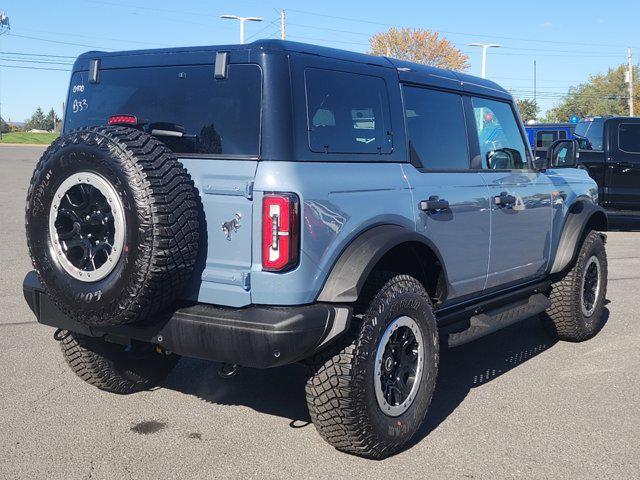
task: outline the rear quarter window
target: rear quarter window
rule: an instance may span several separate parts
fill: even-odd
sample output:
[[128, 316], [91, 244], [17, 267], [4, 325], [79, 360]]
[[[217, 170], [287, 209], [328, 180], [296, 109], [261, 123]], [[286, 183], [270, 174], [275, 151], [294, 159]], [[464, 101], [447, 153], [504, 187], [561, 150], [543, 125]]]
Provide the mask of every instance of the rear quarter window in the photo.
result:
[[99, 84], [89, 83], [87, 72], [78, 72], [73, 75], [65, 118], [65, 131], [86, 126], [107, 125], [111, 115], [135, 115], [148, 131], [154, 128], [184, 132], [183, 138], [157, 137], [176, 153], [197, 154], [256, 156], [260, 151], [260, 139], [262, 78], [260, 66], [247, 64], [233, 64], [228, 67], [227, 78], [215, 80], [213, 65], [132, 68], [100, 71]]
[[307, 68], [305, 72], [307, 103], [307, 114], [309, 147], [311, 151], [323, 153], [365, 154], [391, 153], [392, 143], [388, 95], [385, 81], [381, 77], [314, 68]]

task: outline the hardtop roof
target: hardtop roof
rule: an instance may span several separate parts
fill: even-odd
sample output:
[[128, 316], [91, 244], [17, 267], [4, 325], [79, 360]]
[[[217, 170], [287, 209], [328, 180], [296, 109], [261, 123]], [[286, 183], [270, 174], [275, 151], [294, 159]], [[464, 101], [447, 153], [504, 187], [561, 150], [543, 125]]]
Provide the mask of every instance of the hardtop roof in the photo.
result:
[[74, 71], [88, 70], [90, 60], [100, 58], [102, 63], [101, 68], [124, 68], [138, 66], [150, 66], [162, 58], [161, 64], [166, 65], [169, 60], [176, 64], [188, 62], [194, 64], [211, 63], [214, 52], [223, 51], [245, 53], [249, 59], [254, 54], [269, 52], [291, 52], [314, 55], [346, 61], [373, 65], [397, 70], [402, 81], [433, 84], [446, 88], [481, 93], [485, 90], [497, 96], [511, 98], [510, 94], [495, 82], [459, 72], [386, 57], [285, 40], [263, 39], [247, 44], [239, 44], [151, 49], [109, 52], [99, 51], [91, 51], [81, 54], [74, 64]]

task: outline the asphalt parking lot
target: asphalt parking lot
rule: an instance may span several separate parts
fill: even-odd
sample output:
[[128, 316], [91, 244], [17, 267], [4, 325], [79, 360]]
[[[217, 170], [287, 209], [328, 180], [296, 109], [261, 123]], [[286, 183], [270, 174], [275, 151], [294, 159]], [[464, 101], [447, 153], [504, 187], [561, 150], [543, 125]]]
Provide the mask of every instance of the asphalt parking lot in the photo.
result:
[[615, 223], [620, 229], [609, 233], [608, 250], [609, 261], [608, 322], [598, 337], [581, 344], [553, 343], [533, 318], [468, 345], [443, 353], [436, 393], [428, 418], [411, 448], [386, 461], [374, 462], [342, 454], [323, 442], [309, 421], [304, 398], [304, 371], [297, 365], [264, 371], [246, 369], [229, 381], [218, 378], [216, 364], [184, 358], [160, 389], [129, 396], [106, 394], [82, 382], [67, 368], [50, 328], [38, 325], [22, 298], [21, 282], [30, 265], [24, 239], [24, 202], [30, 175], [43, 148], [1, 146], [0, 151], [0, 369], [0, 478], [93, 478], [356, 478], [485, 479], [508, 478], [637, 478], [640, 474], [640, 263], [640, 219]]

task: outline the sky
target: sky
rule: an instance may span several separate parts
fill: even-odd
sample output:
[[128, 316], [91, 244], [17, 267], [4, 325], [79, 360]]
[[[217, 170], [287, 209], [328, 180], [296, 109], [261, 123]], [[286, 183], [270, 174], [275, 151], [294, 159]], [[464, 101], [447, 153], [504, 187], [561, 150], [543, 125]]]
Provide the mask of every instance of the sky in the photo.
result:
[[533, 61], [537, 64], [537, 99], [543, 112], [558, 103], [569, 87], [587, 81], [589, 76], [627, 62], [627, 47], [633, 48], [635, 64], [640, 56], [640, 38], [636, 21], [640, 16], [640, 0], [576, 0], [569, 2], [542, 0], [516, 2], [512, 0], [403, 1], [353, 0], [307, 2], [288, 0], [247, 0], [227, 1], [205, 0], [153, 0], [0, 0], [0, 7], [10, 19], [11, 31], [0, 37], [0, 99], [3, 119], [23, 122], [40, 105], [46, 112], [53, 107], [60, 115], [74, 57], [87, 50], [123, 50], [172, 46], [209, 45], [238, 43], [239, 22], [218, 18], [222, 14], [263, 17], [263, 23], [246, 23], [245, 40], [279, 37], [280, 33], [280, 10], [285, 9], [287, 39], [366, 53], [370, 36], [393, 26], [423, 28], [437, 31], [470, 57], [470, 74], [481, 75], [481, 50], [467, 45], [476, 42], [502, 44], [501, 48], [488, 51], [487, 77], [507, 88], [517, 97], [533, 98]]

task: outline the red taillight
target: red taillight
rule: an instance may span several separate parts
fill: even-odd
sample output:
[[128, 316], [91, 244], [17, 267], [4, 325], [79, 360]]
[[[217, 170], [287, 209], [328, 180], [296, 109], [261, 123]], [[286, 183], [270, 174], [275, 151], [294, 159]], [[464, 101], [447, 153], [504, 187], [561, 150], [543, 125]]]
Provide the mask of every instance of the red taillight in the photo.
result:
[[270, 271], [282, 271], [292, 268], [298, 264], [299, 254], [299, 203], [297, 195], [290, 193], [270, 193], [263, 196], [262, 233], [262, 262], [263, 270]]
[[137, 125], [138, 121], [137, 117], [133, 115], [114, 115], [110, 116], [108, 121], [109, 125]]

